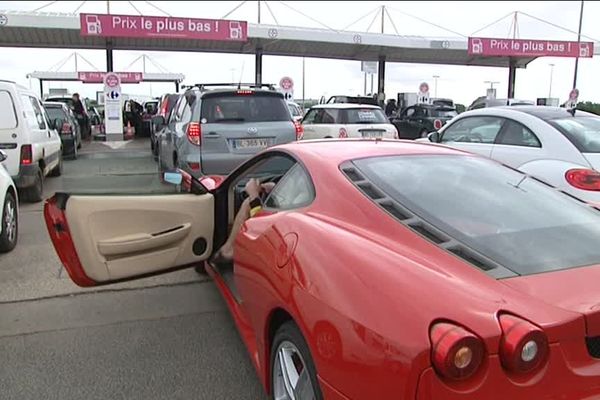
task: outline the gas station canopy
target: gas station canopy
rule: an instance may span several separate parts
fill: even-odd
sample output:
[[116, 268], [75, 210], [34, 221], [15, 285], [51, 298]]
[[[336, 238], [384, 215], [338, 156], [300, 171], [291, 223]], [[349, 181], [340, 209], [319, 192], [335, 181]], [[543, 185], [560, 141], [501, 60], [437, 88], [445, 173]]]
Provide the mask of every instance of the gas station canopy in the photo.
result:
[[[248, 40], [244, 42], [216, 40], [205, 40], [178, 38], [123, 37], [108, 38], [97, 36], [82, 36], [79, 15], [55, 13], [0, 11], [0, 46], [11, 47], [69, 48], [88, 49], [105, 49], [109, 46], [115, 50], [176, 51], [215, 52], [254, 54], [259, 49], [266, 55], [309, 57], [367, 61], [377, 61], [384, 54], [387, 62], [416, 63], [508, 67], [512, 61], [514, 67], [523, 68], [536, 57], [481, 57], [468, 54], [468, 39], [440, 39], [411, 36], [341, 31], [248, 23]], [[596, 44], [594, 54], [600, 53], [600, 46]]]

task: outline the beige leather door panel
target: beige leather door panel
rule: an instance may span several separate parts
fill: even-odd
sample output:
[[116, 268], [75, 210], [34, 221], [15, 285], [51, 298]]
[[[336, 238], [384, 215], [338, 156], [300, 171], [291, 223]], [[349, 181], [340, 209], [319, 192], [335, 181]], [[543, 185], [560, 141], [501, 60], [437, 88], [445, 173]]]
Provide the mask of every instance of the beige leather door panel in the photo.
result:
[[87, 276], [98, 283], [127, 278], [155, 272], [202, 261], [208, 258], [212, 250], [212, 240], [214, 229], [214, 201], [212, 195], [176, 194], [172, 195], [138, 196], [72, 196], [68, 199], [65, 213], [74, 244], [82, 266]]

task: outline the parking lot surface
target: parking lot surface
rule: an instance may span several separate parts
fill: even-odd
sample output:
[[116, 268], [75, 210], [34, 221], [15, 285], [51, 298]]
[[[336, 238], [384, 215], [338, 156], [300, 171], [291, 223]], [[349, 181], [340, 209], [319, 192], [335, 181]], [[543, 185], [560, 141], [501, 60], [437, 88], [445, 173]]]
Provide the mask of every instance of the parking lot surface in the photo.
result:
[[[191, 269], [156, 277], [93, 289], [82, 289], [73, 284], [62, 267], [50, 242], [43, 218], [43, 203], [21, 204], [19, 242], [15, 251], [0, 256], [0, 351], [2, 399], [232, 399], [261, 399], [265, 397], [249, 358], [223, 302], [212, 283]], [[134, 180], [132, 172], [153, 174], [157, 167], [150, 154], [147, 142], [143, 140], [116, 144], [86, 143], [77, 161], [65, 161], [63, 177], [46, 179], [45, 198], [56, 192], [83, 188], [85, 182], [98, 182], [97, 178], [103, 174], [120, 174]], [[97, 162], [110, 157], [110, 164]]]

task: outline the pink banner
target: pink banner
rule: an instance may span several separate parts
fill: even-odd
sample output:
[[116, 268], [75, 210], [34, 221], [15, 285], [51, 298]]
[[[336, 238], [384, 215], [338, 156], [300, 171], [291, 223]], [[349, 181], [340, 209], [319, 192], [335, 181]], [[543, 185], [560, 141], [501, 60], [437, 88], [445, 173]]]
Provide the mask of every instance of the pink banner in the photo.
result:
[[[106, 72], [99, 72], [95, 71], [89, 72], [84, 72], [80, 71], [78, 74], [78, 79], [84, 83], [103, 83], [103, 79]], [[143, 79], [143, 73], [139, 72], [117, 72], [121, 80], [121, 83], [140, 83]]]
[[478, 56], [540, 57], [544, 56], [555, 57], [573, 57], [589, 58], [593, 57], [594, 47], [593, 42], [559, 41], [516, 39], [502, 39], [471, 37], [468, 40], [468, 55]]
[[121, 37], [197, 39], [227, 41], [247, 41], [247, 22], [241, 21], [169, 17], [126, 15], [87, 14], [80, 14], [81, 36]]

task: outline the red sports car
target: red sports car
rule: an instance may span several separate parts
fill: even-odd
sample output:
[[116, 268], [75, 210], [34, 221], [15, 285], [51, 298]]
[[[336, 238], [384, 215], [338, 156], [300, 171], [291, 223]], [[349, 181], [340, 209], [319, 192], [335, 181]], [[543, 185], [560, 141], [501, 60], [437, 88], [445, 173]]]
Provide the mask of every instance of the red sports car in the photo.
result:
[[599, 399], [600, 391], [600, 211], [526, 175], [490, 160], [436, 145], [382, 140], [332, 140], [296, 143], [270, 148], [250, 159], [225, 179], [206, 177], [199, 182], [187, 177], [182, 185], [189, 193], [140, 197], [57, 194], [45, 204], [45, 217], [52, 241], [73, 282], [81, 286], [101, 285], [196, 265], [204, 261], [227, 240], [228, 229], [242, 200], [245, 181], [252, 177], [276, 183], [259, 213], [246, 221], [236, 239], [233, 264], [205, 265], [224, 297], [246, 345], [264, 388], [275, 399], [478, 399]]

